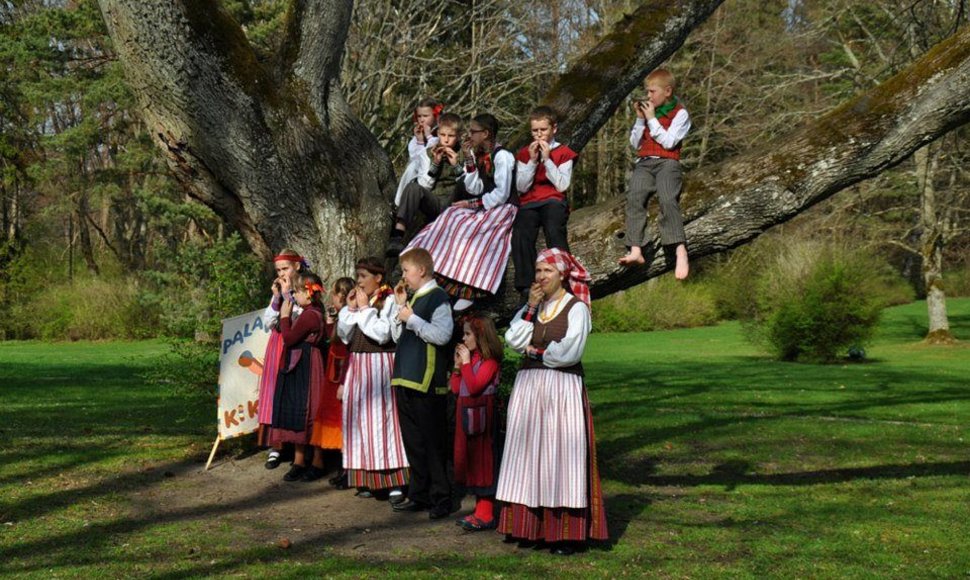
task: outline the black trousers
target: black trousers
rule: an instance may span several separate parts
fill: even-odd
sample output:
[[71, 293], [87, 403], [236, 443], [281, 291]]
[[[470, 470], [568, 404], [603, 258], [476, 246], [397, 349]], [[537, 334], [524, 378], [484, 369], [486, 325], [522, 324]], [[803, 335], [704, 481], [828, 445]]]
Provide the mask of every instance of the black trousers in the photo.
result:
[[429, 393], [423, 393], [410, 388], [395, 386], [395, 394], [403, 443], [410, 467], [410, 479], [408, 497], [412, 501], [434, 507], [451, 507], [452, 484], [447, 471], [447, 460], [448, 452], [451, 448], [447, 441], [446, 396]]
[[396, 216], [398, 221], [403, 222], [408, 228], [412, 225], [419, 211], [424, 215], [428, 224], [432, 221], [450, 205], [453, 193], [449, 190], [441, 188], [436, 188], [432, 191], [423, 187], [415, 180], [405, 186]]
[[529, 288], [535, 279], [535, 263], [537, 256], [536, 245], [539, 229], [543, 230], [547, 247], [558, 248], [569, 251], [567, 236], [568, 208], [564, 202], [550, 201], [536, 206], [524, 206], [519, 209], [513, 224], [511, 251], [515, 271], [514, 284], [517, 290], [521, 291]]

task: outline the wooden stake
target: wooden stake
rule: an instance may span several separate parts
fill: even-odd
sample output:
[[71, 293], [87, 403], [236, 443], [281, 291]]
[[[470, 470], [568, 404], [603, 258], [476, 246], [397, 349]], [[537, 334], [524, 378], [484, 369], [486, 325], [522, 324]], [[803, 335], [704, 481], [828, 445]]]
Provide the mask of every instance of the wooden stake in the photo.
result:
[[221, 439], [218, 434], [214, 443], [206, 464], [204, 471], [208, 471], [212, 462], [217, 449]]

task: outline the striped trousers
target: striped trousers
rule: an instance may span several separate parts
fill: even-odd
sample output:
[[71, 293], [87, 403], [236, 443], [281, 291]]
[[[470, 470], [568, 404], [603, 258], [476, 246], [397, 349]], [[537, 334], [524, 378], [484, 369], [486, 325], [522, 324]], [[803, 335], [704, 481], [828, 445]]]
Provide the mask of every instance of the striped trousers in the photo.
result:
[[660, 207], [659, 223], [661, 244], [665, 246], [686, 243], [683, 220], [679, 204], [682, 186], [682, 170], [680, 162], [674, 159], [645, 157], [638, 160], [633, 171], [627, 196], [626, 213], [626, 245], [630, 247], [644, 245], [647, 241], [647, 203], [656, 192]]

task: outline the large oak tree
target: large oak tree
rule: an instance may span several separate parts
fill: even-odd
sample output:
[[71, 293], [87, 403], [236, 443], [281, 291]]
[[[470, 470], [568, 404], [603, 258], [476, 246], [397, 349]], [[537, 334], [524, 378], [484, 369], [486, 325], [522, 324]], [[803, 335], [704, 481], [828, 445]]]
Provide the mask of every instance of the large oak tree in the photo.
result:
[[[195, 196], [241, 231], [253, 249], [263, 257], [286, 245], [307, 254], [324, 276], [349, 272], [356, 256], [379, 253], [385, 242], [395, 177], [387, 154], [348, 107], [339, 90], [340, 63], [353, 6], [352, 0], [293, 0], [288, 11], [282, 48], [270, 61], [259, 60], [239, 25], [213, 0], [99, 0], [105, 20], [150, 129], [177, 174]], [[952, 129], [970, 120], [970, 29], [964, 28], [894, 77], [818, 119], [737, 158], [689, 174], [682, 202], [692, 256], [698, 257], [738, 246], [849, 186], [881, 172]], [[560, 78], [543, 101], [562, 111], [561, 139], [580, 151], [648, 72], [668, 58], [692, 31], [716, 9], [722, 0], [648, 0], [622, 21]], [[671, 266], [660, 251], [644, 268], [620, 268], [615, 261], [622, 251], [623, 201], [619, 199], [576, 211], [570, 221], [570, 244], [592, 271], [594, 296], [602, 296], [664, 273]], [[508, 296], [495, 308], [507, 315], [515, 299]]]

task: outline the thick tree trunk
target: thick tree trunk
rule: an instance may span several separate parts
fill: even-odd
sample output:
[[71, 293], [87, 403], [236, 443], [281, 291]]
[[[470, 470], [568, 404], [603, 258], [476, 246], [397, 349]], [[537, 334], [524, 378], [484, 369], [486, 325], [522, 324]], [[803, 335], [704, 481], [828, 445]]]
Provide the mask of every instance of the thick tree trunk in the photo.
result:
[[[255, 251], [265, 256], [287, 244], [311, 256], [324, 276], [350, 273], [354, 257], [379, 251], [386, 239], [387, 207], [395, 181], [385, 152], [350, 112], [337, 89], [338, 66], [351, 10], [350, 0], [294, 0], [289, 11], [286, 42], [272, 67], [258, 62], [238, 25], [212, 0], [99, 1], [129, 79], [170, 162], [195, 195], [243, 233]], [[691, 254], [696, 257], [738, 246], [846, 187], [876, 174], [970, 118], [970, 32], [966, 29], [935, 48], [903, 73], [811, 124], [731, 162], [688, 175], [683, 202]], [[580, 150], [642, 78], [677, 49], [687, 34], [720, 4], [720, 0], [647, 1], [622, 22], [557, 82], [544, 101], [563, 112], [560, 134], [575, 149]], [[622, 251], [623, 201], [615, 200], [574, 212], [570, 225], [571, 249], [591, 267], [594, 296], [600, 297], [664, 273], [670, 266], [660, 255], [643, 268], [620, 268], [615, 261]], [[516, 299], [508, 292], [490, 305], [501, 314], [509, 315]]]
[[325, 278], [351, 271], [356, 257], [380, 250], [386, 236], [394, 177], [389, 159], [370, 132], [355, 118], [337, 88], [337, 75], [352, 8], [350, 0], [294, 1], [290, 7], [282, 51], [272, 63], [260, 63], [236, 21], [214, 0], [101, 0], [100, 6], [128, 78], [144, 111], [146, 122], [179, 178], [186, 184], [194, 197], [211, 207], [244, 235], [251, 247], [265, 259], [286, 245], [300, 251]]

